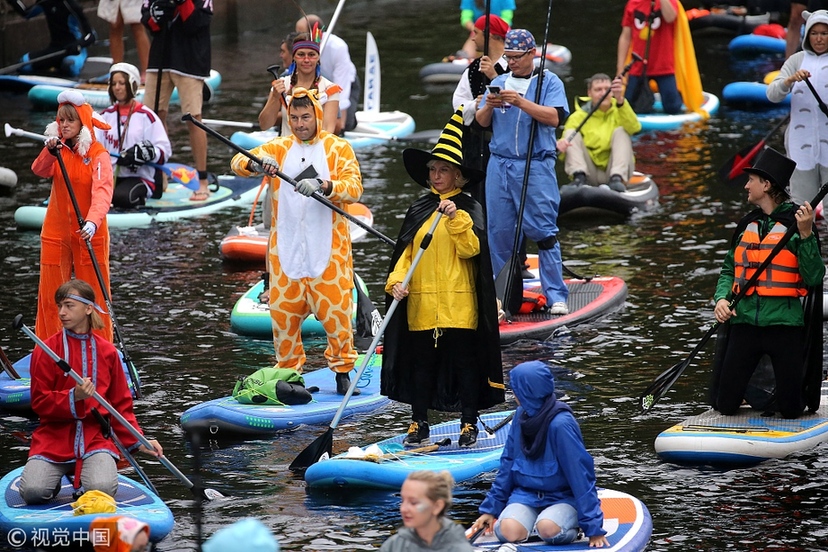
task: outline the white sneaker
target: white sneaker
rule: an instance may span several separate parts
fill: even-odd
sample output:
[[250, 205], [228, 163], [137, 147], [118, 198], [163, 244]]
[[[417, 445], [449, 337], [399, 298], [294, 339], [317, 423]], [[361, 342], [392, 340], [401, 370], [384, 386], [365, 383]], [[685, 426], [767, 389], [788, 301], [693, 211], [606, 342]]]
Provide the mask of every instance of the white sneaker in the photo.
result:
[[569, 314], [569, 310], [565, 302], [554, 302], [549, 310], [549, 314], [554, 315], [565, 315]]

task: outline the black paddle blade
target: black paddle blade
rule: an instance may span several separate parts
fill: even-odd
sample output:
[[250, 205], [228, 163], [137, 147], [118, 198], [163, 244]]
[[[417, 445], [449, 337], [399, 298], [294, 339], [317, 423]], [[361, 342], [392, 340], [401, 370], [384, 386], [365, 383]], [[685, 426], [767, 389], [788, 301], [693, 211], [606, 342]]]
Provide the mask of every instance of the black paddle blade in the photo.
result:
[[523, 299], [523, 289], [522, 270], [518, 268], [519, 262], [517, 255], [513, 255], [510, 259], [503, 267], [495, 279], [495, 290], [497, 298], [501, 301], [503, 310], [510, 316], [518, 312], [521, 306]]
[[328, 429], [298, 455], [289, 466], [290, 471], [302, 472], [312, 465], [324, 458], [332, 456], [333, 428], [329, 427]]
[[655, 404], [662, 398], [677, 380], [690, 363], [692, 356], [676, 364], [656, 377], [640, 396], [639, 401], [640, 410], [645, 413], [650, 411]]

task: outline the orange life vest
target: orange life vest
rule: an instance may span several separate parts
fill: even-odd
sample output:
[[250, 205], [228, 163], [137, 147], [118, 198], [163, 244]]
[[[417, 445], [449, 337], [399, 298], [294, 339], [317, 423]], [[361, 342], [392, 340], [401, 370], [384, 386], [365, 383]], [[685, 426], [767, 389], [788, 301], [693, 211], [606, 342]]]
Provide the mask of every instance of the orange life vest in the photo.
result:
[[[764, 238], [760, 239], [758, 231], [758, 222], [749, 223], [734, 253], [734, 280], [732, 291], [737, 294], [767, 257], [788, 229], [778, 221]], [[761, 296], [798, 297], [807, 295], [807, 290], [802, 280], [796, 256], [788, 248], [783, 248], [772, 260], [759, 277], [755, 285], [746, 291], [746, 296], [755, 292]]]
[[518, 313], [525, 314], [542, 310], [547, 303], [545, 296], [543, 294], [527, 290], [523, 290], [523, 300]]

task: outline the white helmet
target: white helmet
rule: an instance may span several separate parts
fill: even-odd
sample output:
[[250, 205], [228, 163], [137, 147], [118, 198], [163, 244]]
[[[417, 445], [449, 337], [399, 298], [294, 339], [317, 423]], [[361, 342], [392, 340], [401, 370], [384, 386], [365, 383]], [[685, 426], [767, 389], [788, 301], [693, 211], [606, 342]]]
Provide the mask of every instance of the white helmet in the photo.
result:
[[110, 80], [113, 73], [117, 72], [121, 72], [125, 74], [131, 86], [133, 96], [136, 94], [140, 83], [140, 71], [133, 65], [128, 63], [120, 62], [112, 65], [109, 72], [110, 74]]

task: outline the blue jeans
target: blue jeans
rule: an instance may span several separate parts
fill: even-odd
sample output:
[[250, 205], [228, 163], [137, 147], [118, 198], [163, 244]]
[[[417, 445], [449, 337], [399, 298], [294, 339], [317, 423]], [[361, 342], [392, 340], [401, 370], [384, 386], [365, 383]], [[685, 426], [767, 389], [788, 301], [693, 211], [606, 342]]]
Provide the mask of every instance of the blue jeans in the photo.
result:
[[549, 539], [544, 539], [547, 544], [558, 545], [572, 543], [578, 536], [578, 517], [576, 509], [566, 503], [559, 503], [546, 507], [543, 511], [518, 503], [511, 503], [503, 510], [494, 526], [494, 533], [501, 542], [507, 542], [499, 530], [502, 519], [512, 519], [523, 525], [530, 537], [535, 530], [537, 522], [541, 520], [550, 520], [561, 528], [561, 532]]
[[[663, 112], [669, 114], [677, 114], [683, 112], [683, 100], [677, 88], [675, 74], [650, 77], [647, 78], [656, 81], [661, 98]], [[625, 99], [632, 102], [636, 90], [641, 77], [639, 76], [629, 76], [625, 95]]]

